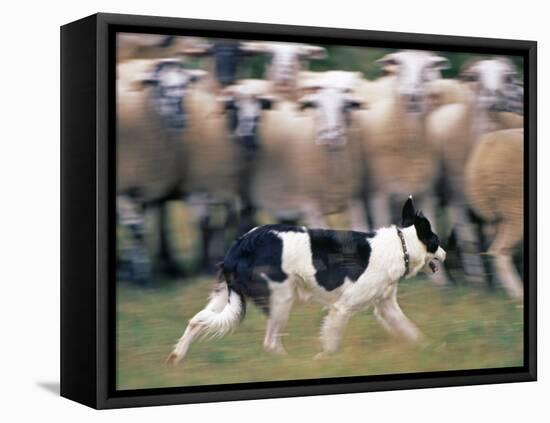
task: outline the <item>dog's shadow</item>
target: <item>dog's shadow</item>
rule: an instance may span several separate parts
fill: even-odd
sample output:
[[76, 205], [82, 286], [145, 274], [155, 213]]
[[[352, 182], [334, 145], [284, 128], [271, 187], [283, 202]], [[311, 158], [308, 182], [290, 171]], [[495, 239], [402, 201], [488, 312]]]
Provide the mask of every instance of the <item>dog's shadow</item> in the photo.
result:
[[37, 382], [36, 385], [46, 391], [53, 395], [58, 396], [60, 395], [60, 383], [57, 381], [53, 381], [51, 382]]

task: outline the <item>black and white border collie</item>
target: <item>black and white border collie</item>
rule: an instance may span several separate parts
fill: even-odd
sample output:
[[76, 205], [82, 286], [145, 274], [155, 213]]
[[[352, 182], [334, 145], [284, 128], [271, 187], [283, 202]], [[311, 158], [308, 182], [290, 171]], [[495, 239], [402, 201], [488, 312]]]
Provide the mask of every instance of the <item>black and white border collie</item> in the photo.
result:
[[322, 350], [316, 358], [337, 352], [344, 328], [353, 313], [372, 305], [377, 319], [389, 333], [402, 336], [415, 343], [422, 338], [421, 332], [404, 314], [397, 302], [398, 281], [403, 277], [412, 277], [420, 271], [435, 272], [437, 267], [434, 261], [444, 262], [446, 254], [439, 244], [438, 236], [432, 232], [430, 222], [420, 211], [416, 213], [411, 196], [402, 209], [402, 229], [394, 225], [380, 229], [373, 233], [316, 229], [278, 224], [257, 227], [241, 237], [230, 247], [221, 265], [217, 285], [206, 307], [192, 318], [168, 358], [168, 362], [176, 364], [185, 357], [193, 341], [201, 336], [224, 336], [237, 327], [245, 312], [245, 298], [249, 298], [267, 314], [268, 318], [264, 347], [268, 352], [285, 353], [280, 337], [295, 301], [313, 299], [329, 306], [330, 310], [324, 321], [321, 331]]

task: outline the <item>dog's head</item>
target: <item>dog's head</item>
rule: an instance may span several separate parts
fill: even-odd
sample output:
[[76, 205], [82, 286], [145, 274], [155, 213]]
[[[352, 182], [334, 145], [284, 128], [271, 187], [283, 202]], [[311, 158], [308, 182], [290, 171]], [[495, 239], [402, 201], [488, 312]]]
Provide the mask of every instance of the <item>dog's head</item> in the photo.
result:
[[420, 211], [416, 211], [411, 196], [407, 200], [404, 205], [402, 213], [402, 226], [405, 228], [414, 226], [418, 240], [424, 248], [422, 252], [424, 254], [422, 270], [427, 273], [435, 273], [438, 269], [436, 261], [443, 262], [446, 256], [446, 252], [440, 245], [439, 237], [432, 230], [430, 222]]

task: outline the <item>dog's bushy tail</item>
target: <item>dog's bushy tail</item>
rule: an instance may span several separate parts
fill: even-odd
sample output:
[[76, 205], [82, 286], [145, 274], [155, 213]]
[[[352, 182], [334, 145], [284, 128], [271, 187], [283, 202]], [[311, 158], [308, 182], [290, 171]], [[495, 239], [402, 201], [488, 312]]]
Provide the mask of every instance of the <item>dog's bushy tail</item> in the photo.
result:
[[232, 276], [224, 271], [223, 263], [220, 263], [217, 277], [218, 282], [212, 293], [210, 294], [209, 301], [205, 307], [194, 316], [190, 320], [183, 334], [167, 359], [169, 363], [176, 364], [185, 357], [194, 339], [207, 337], [216, 338], [223, 337], [235, 329], [239, 324], [245, 312], [245, 303], [244, 296], [238, 289], [238, 285], [235, 287], [231, 287], [231, 281], [226, 280], [226, 274], [230, 277]]
[[190, 324], [198, 325], [205, 328], [201, 336], [223, 337], [236, 328], [244, 316], [245, 310], [245, 303], [244, 296], [239, 291], [237, 287], [232, 287], [231, 281], [225, 278], [223, 262], [218, 265], [219, 269], [217, 275], [217, 285], [209, 297], [209, 301], [203, 310], [198, 313], [191, 319]]

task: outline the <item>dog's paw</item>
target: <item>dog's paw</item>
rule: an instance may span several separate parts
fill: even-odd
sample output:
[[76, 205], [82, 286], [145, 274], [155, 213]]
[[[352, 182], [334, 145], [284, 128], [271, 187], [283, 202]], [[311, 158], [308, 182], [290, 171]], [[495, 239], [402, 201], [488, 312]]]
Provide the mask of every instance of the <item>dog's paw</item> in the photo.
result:
[[176, 366], [179, 362], [181, 359], [181, 357], [174, 351], [170, 353], [166, 359], [165, 362], [166, 365]]
[[282, 345], [277, 345], [279, 346], [264, 346], [265, 351], [269, 352], [270, 353], [282, 356], [284, 356], [288, 355], [288, 354], [285, 349]]
[[315, 360], [324, 360], [328, 358], [329, 356], [330, 355], [325, 352], [319, 352], [312, 358]]

